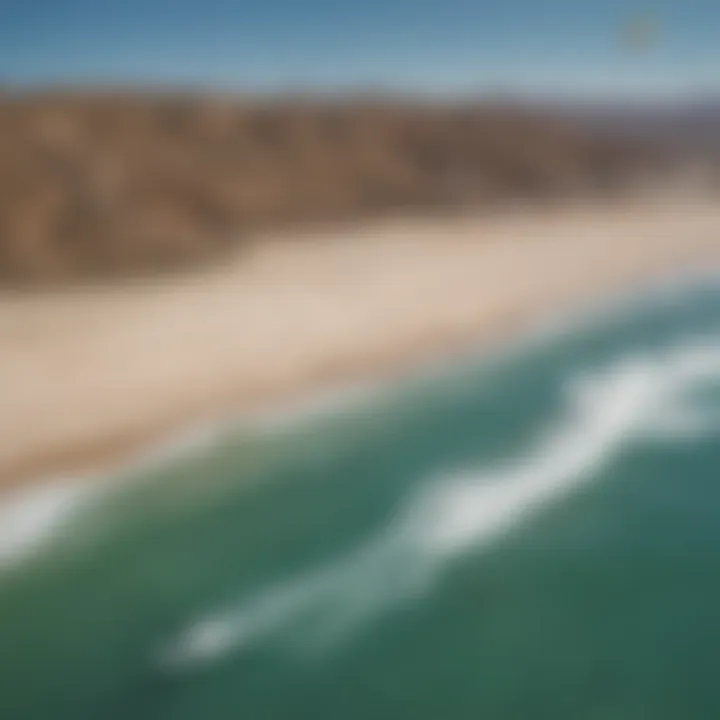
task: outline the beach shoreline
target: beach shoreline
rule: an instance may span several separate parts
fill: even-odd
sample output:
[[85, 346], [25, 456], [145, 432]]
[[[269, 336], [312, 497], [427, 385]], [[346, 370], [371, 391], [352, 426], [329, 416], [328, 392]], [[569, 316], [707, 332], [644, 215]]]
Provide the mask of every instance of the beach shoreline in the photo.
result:
[[351, 385], [378, 382], [483, 346], [490, 348], [571, 307], [693, 268], [720, 268], [720, 204], [698, 199], [674, 202], [647, 200], [592, 207], [514, 212], [491, 217], [391, 221], [296, 237], [291, 233], [257, 244], [254, 252], [224, 266], [169, 281], [138, 283], [135, 287], [109, 286], [51, 293], [7, 295], [0, 300], [0, 345], [6, 349], [0, 388], [4, 398], [0, 419], [6, 441], [0, 452], [0, 490], [7, 491], [46, 482], [48, 478], [90, 476], [128, 466], [205, 429], [301, 405], [316, 394]]

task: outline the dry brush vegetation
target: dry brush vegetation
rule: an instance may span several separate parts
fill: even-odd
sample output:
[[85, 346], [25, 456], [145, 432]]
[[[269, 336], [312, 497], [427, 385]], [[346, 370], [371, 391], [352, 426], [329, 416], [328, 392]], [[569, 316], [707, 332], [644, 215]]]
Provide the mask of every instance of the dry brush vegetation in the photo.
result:
[[616, 190], [630, 171], [651, 157], [637, 145], [594, 133], [577, 125], [507, 107], [468, 104], [463, 106], [381, 100], [257, 100], [160, 93], [11, 93], [0, 94], [0, 277], [6, 282], [47, 282], [160, 269], [208, 259], [253, 238], [259, 230], [295, 222], [342, 220], [400, 212], [434, 211], [481, 206], [509, 198], [531, 200]]

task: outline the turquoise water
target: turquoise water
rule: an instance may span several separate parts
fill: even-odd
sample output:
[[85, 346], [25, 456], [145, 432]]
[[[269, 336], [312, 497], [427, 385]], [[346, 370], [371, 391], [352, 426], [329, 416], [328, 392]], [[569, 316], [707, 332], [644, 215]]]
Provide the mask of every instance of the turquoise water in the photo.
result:
[[482, 361], [468, 358], [331, 410], [271, 428], [229, 429], [205, 450], [141, 470], [142, 482], [125, 484], [80, 509], [51, 541], [0, 575], [0, 716], [1, 720], [299, 718], [326, 719], [441, 718], [642, 720], [720, 718], [720, 684], [716, 681], [720, 623], [720, 287], [708, 281]]

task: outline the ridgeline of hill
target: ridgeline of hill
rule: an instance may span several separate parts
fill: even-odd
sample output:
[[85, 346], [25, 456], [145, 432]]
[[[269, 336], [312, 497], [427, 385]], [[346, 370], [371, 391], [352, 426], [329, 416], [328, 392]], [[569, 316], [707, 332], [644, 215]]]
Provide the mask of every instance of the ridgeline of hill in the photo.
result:
[[352, 219], [383, 214], [480, 207], [508, 199], [535, 200], [619, 191], [632, 174], [657, 159], [655, 154], [638, 143], [590, 130], [588, 126], [508, 107], [363, 100], [248, 100], [159, 93], [8, 93], [0, 94], [0, 281], [14, 283], [51, 282], [157, 270], [206, 260], [253, 238], [254, 233], [289, 223]]

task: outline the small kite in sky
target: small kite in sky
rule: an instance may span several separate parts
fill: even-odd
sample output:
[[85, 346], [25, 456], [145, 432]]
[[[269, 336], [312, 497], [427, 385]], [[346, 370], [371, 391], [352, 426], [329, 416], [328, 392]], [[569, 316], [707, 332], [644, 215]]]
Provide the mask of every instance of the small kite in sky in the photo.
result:
[[632, 18], [623, 25], [621, 29], [621, 38], [623, 46], [628, 49], [634, 51], [646, 51], [656, 46], [659, 42], [660, 30], [660, 24], [658, 18], [653, 13], [646, 13]]

